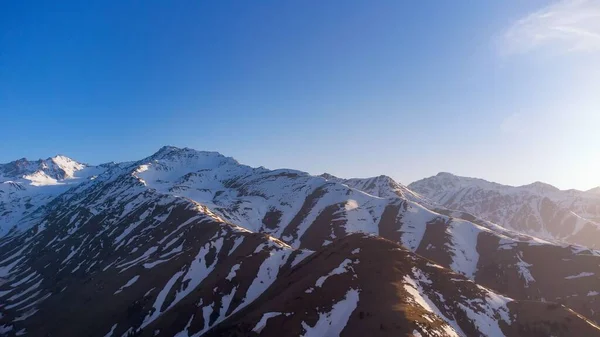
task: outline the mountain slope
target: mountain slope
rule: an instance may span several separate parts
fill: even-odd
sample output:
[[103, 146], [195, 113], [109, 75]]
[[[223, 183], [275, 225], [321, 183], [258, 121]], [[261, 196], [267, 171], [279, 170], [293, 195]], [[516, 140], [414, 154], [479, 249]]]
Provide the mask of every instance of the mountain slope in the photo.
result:
[[[271, 335], [269, 325], [287, 318], [280, 301], [308, 312], [284, 324], [292, 330], [318, 334], [331, 317], [350, 317], [345, 325], [336, 327], [335, 333], [347, 334], [367, 312], [378, 313], [370, 328], [382, 323], [389, 334], [394, 321], [403, 322], [397, 331], [407, 334], [440, 335], [490, 334], [490, 319], [503, 320], [492, 335], [518, 336], [528, 329], [566, 326], [556, 333], [579, 332], [596, 335], [593, 325], [559, 305], [522, 300], [560, 302], [595, 322], [600, 321], [600, 302], [595, 302], [600, 255], [595, 251], [551, 243], [503, 229], [490, 222], [460, 219], [442, 209], [435, 213], [420, 203], [421, 197], [383, 177], [367, 184], [316, 177], [299, 171], [252, 168], [217, 153], [165, 147], [153, 155], [136, 162], [107, 165], [94, 179], [82, 180], [46, 203], [35, 216], [21, 219], [16, 230], [0, 239], [0, 335], [79, 336], [126, 335], [140, 329], [143, 335], [198, 336], [209, 331], [237, 332], [231, 323], [249, 333], [264, 318], [264, 334]], [[391, 296], [388, 306], [377, 309], [371, 304], [383, 301], [378, 296]], [[538, 312], [552, 318], [543, 322], [524, 312]], [[417, 292], [426, 292], [428, 300], [418, 299]], [[298, 298], [297, 302], [285, 302], [285, 298]], [[372, 236], [351, 235], [359, 231]], [[397, 288], [385, 288], [392, 281]], [[355, 309], [349, 306], [358, 297]], [[378, 295], [377, 289], [388, 289]]]
[[[523, 302], [504, 297], [478, 285], [464, 277], [434, 264], [387, 240], [357, 235], [352, 235], [339, 240], [311, 256], [277, 280], [269, 290], [254, 303], [222, 323], [209, 332], [207, 336], [277, 336], [284, 335], [327, 336], [331, 335], [350, 336], [501, 336], [545, 336], [551, 331], [556, 335], [597, 335], [599, 329], [561, 306], [545, 303]], [[557, 316], [551, 322], [561, 327], [557, 329], [542, 318], [549, 313]], [[528, 312], [529, 318], [522, 320], [523, 312]], [[310, 303], [310, 310], [306, 310], [306, 303]]]
[[409, 184], [409, 188], [426, 197], [445, 208], [466, 212], [501, 225], [506, 228], [512, 229], [546, 239], [555, 240], [582, 245], [592, 248], [600, 248], [600, 195], [589, 192], [584, 192], [572, 190], [562, 191], [550, 185], [538, 182], [528, 185], [517, 187], [506, 186], [479, 179], [460, 177], [445, 173], [441, 173], [435, 176]]
[[[222, 222], [204, 207], [184, 199], [162, 194], [147, 189], [130, 174], [101, 176], [95, 181], [80, 186], [57, 198], [48, 206], [50, 210], [41, 222], [23, 234], [5, 238], [0, 243], [2, 249], [0, 275], [5, 280], [0, 287], [0, 324], [7, 333], [23, 331], [32, 336], [58, 335], [64, 336], [103, 335], [110, 331], [120, 334], [150, 325], [163, 312], [177, 306], [184, 306], [189, 300], [188, 295], [194, 290], [194, 300], [206, 298], [205, 307], [220, 306], [223, 310], [215, 312], [205, 323], [207, 328], [253, 300], [272, 282], [278, 270], [306, 256], [306, 252], [294, 250], [280, 241]], [[219, 274], [231, 273], [248, 276], [235, 281], [225, 282]], [[197, 294], [200, 283], [206, 295]]]
[[21, 224], [24, 217], [34, 214], [37, 210], [71, 187], [100, 174], [105, 170], [106, 165], [95, 167], [79, 163], [67, 157], [59, 155], [45, 160], [29, 161], [24, 158], [5, 164], [0, 164], [0, 236], [6, 235], [10, 231]]

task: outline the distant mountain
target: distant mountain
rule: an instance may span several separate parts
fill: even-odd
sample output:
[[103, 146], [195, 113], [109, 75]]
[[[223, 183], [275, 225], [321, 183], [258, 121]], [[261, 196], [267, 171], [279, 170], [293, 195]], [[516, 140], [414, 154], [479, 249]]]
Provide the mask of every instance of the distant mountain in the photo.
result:
[[[341, 179], [329, 175], [315, 176], [289, 169], [273, 170], [249, 167], [221, 154], [165, 146], [156, 153], [139, 161], [76, 169], [72, 175], [54, 178], [65, 189], [40, 203], [35, 212], [15, 217], [13, 229], [0, 239], [0, 336], [301, 336], [549, 336], [600, 336], [600, 301], [596, 301], [600, 259], [599, 251], [544, 241], [462, 213], [435, 206], [425, 198], [385, 176], [363, 179]], [[16, 176], [35, 195], [25, 176], [31, 174], [19, 172]]]
[[339, 178], [327, 173], [325, 173], [320, 176], [330, 181], [337, 182], [367, 193], [374, 196], [384, 198], [396, 198], [398, 197], [409, 200], [426, 204], [427, 200], [423, 198], [403, 185], [393, 180], [391, 177], [383, 175], [377, 177], [367, 178], [357, 178], [347, 179]]
[[106, 167], [96, 167], [83, 164], [62, 155], [49, 158], [32, 161], [23, 158], [6, 164], [0, 164], [0, 236], [19, 226], [26, 216], [35, 214], [36, 210], [50, 201], [71, 187], [85, 180], [90, 179], [104, 171]]
[[588, 193], [600, 195], [600, 187], [596, 187], [596, 188], [591, 189], [587, 191]]
[[592, 248], [600, 248], [600, 195], [591, 191], [585, 192], [573, 190], [563, 191], [551, 185], [539, 182], [528, 185], [516, 187], [497, 184], [480, 179], [461, 177], [446, 173], [441, 173], [435, 176], [412, 183], [409, 188], [426, 197], [432, 201], [445, 208], [467, 212], [476, 216], [501, 225], [506, 228], [515, 230], [549, 240], [557, 240], [586, 246]]
[[18, 179], [22, 178], [31, 181], [34, 185], [54, 184], [63, 180], [75, 178], [75, 173], [82, 170], [88, 166], [61, 155], [58, 155], [47, 159], [42, 159], [35, 161], [30, 161], [25, 158], [20, 159], [7, 164], [0, 164], [0, 176], [3, 179], [17, 178]]

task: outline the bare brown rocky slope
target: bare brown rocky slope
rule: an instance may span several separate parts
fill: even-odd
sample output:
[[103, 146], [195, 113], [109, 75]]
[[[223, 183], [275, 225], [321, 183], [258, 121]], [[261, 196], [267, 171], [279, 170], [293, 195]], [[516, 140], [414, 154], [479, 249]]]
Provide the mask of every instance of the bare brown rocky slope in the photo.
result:
[[[359, 235], [351, 235], [336, 242], [306, 259], [295, 268], [285, 273], [254, 303], [209, 331], [207, 336], [298, 336], [308, 331], [311, 336], [325, 336], [333, 332], [342, 336], [450, 336], [454, 335], [473, 336], [594, 336], [600, 333], [598, 327], [560, 304], [525, 301], [516, 301], [500, 295], [425, 259], [387, 240]], [[343, 272], [331, 276], [321, 282], [322, 276], [331, 270], [336, 270], [343, 265], [347, 266]], [[357, 293], [353, 303], [348, 298], [353, 290]], [[350, 302], [352, 310], [341, 311]]]

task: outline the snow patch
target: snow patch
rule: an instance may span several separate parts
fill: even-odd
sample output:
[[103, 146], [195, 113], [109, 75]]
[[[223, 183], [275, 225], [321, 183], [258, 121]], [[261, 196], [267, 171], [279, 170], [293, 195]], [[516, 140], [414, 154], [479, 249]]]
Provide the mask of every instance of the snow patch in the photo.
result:
[[131, 286], [132, 285], [139, 279], [139, 275], [136, 275], [131, 279], [124, 285], [117, 290], [114, 294], [120, 293], [124, 289]]
[[234, 265], [230, 271], [226, 279], [230, 281], [235, 277], [237, 270], [239, 270], [240, 266], [239, 262], [238, 264]]
[[302, 326], [306, 332], [301, 336], [306, 337], [339, 336], [344, 329], [352, 313], [356, 309], [359, 299], [359, 291], [354, 289], [349, 289], [342, 300], [334, 304], [330, 312], [326, 313], [319, 313], [319, 318], [316, 324], [312, 327], [302, 321]]
[[263, 315], [259, 321], [252, 330], [252, 331], [256, 333], [260, 333], [264, 328], [266, 326], [267, 320], [271, 318], [276, 317], [282, 314], [281, 312], [268, 312], [264, 314]]
[[517, 259], [519, 260], [516, 264], [519, 273], [524, 280], [525, 282], [525, 287], [529, 287], [529, 284], [535, 281], [529, 269], [532, 265], [522, 260], [522, 252], [517, 253]]
[[579, 278], [592, 276], [596, 274], [595, 273], [589, 272], [581, 272], [580, 274], [568, 276], [564, 278], [567, 279], [575, 279]]
[[341, 264], [330, 272], [325, 276], [320, 277], [316, 282], [315, 285], [317, 287], [322, 287], [322, 286], [326, 279], [334, 275], [337, 275], [342, 274], [350, 270], [351, 268], [353, 272], [354, 272], [353, 268], [351, 266], [352, 262], [353, 261], [349, 259], [345, 259]]
[[451, 235], [452, 244], [449, 248], [453, 253], [453, 261], [451, 264], [451, 268], [455, 271], [460, 273], [472, 279], [474, 278], [477, 269], [477, 265], [479, 258], [478, 252], [476, 251], [478, 236], [484, 229], [472, 223], [465, 221], [452, 221], [452, 222], [446, 231]]
[[[408, 276], [404, 276], [404, 280], [405, 284], [404, 288], [412, 297], [416, 304], [417, 304], [429, 312], [437, 316], [445, 321], [447, 324], [441, 327], [445, 334], [450, 337], [467, 336], [462, 331], [456, 321], [445, 316], [429, 298], [425, 293], [423, 288], [419, 283]], [[431, 283], [419, 270], [413, 270], [416, 280], [422, 280], [426, 283]]]

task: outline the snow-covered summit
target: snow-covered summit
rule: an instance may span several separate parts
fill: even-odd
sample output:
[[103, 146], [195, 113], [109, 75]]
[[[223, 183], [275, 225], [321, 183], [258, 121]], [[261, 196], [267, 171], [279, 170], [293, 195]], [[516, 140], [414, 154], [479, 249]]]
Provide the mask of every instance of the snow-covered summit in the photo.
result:
[[519, 188], [533, 193], [544, 194], [550, 193], [561, 192], [561, 190], [554, 186], [543, 182], [537, 181], [536, 182], [526, 185], [520, 186]]
[[63, 180], [76, 178], [78, 172], [90, 166], [80, 163], [70, 158], [63, 155], [57, 155], [57, 156], [31, 161], [24, 158], [5, 164], [0, 164], [0, 180], [4, 181], [11, 180], [17, 180], [22, 179], [28, 181], [33, 185], [55, 184]]
[[409, 184], [409, 188], [415, 184], [426, 185], [429, 189], [433, 190], [450, 189], [469, 188], [476, 187], [490, 189], [502, 189], [507, 187], [503, 185], [477, 178], [458, 176], [448, 172], [440, 172], [435, 176], [423, 179]]
[[397, 182], [392, 178], [386, 175], [380, 175], [375, 177], [363, 178], [355, 178], [347, 179], [339, 178], [327, 173], [319, 175], [329, 181], [340, 183], [380, 198], [395, 198], [399, 197], [413, 201], [417, 201], [423, 203], [427, 203], [421, 196], [407, 188], [407, 187]]
[[74, 186], [93, 178], [106, 170], [110, 165], [94, 166], [83, 164], [64, 155], [59, 155], [52, 157], [32, 161], [23, 158], [4, 164], [0, 164], [0, 222], [0, 236], [5, 234], [14, 227], [18, 227], [21, 219], [34, 213], [37, 209], [53, 200], [57, 196]]
[[210, 162], [214, 163], [227, 162], [234, 164], [239, 164], [236, 160], [231, 157], [227, 157], [216, 151], [201, 151], [186, 147], [181, 148], [173, 146], [163, 146], [155, 153], [143, 161], [152, 160], [171, 160], [192, 159], [197, 161], [200, 160], [205, 164]]

